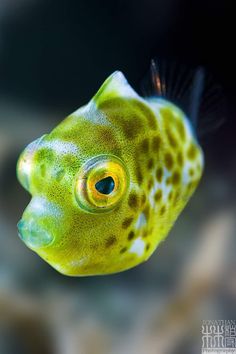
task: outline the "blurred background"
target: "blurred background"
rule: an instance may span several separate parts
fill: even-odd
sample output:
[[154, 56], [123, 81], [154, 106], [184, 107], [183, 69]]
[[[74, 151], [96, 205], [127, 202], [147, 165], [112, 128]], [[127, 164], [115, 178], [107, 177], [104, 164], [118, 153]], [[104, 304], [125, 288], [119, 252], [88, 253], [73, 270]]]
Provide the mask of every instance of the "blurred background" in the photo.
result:
[[[235, 258], [236, 210], [236, 93], [235, 14], [232, 1], [145, 0], [94, 1], [84, 0], [0, 0], [0, 354], [171, 354], [200, 353], [202, 344], [201, 325], [203, 319], [236, 319], [236, 262]], [[49, 131], [67, 115], [89, 100], [107, 76], [117, 69], [123, 71], [131, 85], [138, 90], [141, 79], [147, 71], [152, 57], [168, 58], [192, 65], [202, 65], [207, 68], [221, 85], [226, 99], [227, 111], [225, 123], [217, 130], [207, 135], [202, 142], [206, 158], [206, 169], [201, 184], [167, 239], [147, 262], [131, 270], [116, 275], [84, 278], [71, 278], [60, 275], [25, 246], [17, 236], [16, 224], [30, 198], [16, 180], [15, 171], [16, 160], [23, 147], [36, 138]]]

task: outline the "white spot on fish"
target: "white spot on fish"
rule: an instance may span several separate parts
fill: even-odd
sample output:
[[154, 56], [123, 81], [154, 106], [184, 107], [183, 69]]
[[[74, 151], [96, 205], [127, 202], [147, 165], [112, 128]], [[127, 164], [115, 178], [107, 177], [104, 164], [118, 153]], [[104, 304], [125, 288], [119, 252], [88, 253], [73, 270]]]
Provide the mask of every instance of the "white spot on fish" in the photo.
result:
[[112, 125], [108, 120], [106, 116], [102, 111], [97, 108], [96, 103], [92, 100], [85, 106], [84, 106], [73, 113], [73, 115], [75, 115], [91, 122], [92, 123], [106, 126], [110, 126]]
[[189, 169], [193, 167], [192, 163], [188, 161], [186, 161], [183, 168], [183, 172], [182, 181], [184, 185], [187, 185], [190, 181], [192, 178], [189, 174]]
[[35, 214], [38, 216], [43, 216], [52, 215], [58, 217], [60, 217], [62, 213], [58, 206], [57, 206], [53, 203], [48, 201], [46, 198], [40, 197], [33, 197], [28, 207], [30, 212]]
[[171, 185], [164, 184], [162, 188], [162, 194], [163, 192], [162, 197], [162, 201], [165, 203], [167, 200], [168, 196], [170, 192], [173, 188], [173, 186]]
[[46, 135], [43, 135], [43, 136], [34, 141], [27, 146], [18, 162], [18, 168], [17, 166], [18, 173], [21, 179], [21, 181], [25, 188], [29, 188], [29, 180], [33, 165], [33, 160], [35, 152], [37, 149], [40, 142], [43, 138]]
[[18, 166], [18, 170], [22, 177], [24, 177], [25, 180], [28, 181], [31, 171], [32, 167], [32, 155], [31, 157], [28, 153], [27, 155], [29, 156], [22, 157], [19, 161]]
[[130, 253], [134, 253], [138, 255], [138, 256], [142, 256], [143, 253], [145, 248], [145, 243], [142, 239], [141, 237], [140, 237], [136, 239], [133, 243], [129, 250]]
[[146, 223], [147, 221], [145, 216], [144, 213], [141, 213], [139, 216], [135, 225], [135, 228], [139, 230], [142, 226], [146, 225]]
[[54, 139], [56, 140], [42, 142], [42, 143], [40, 146], [40, 148], [46, 148], [51, 149], [56, 153], [60, 155], [63, 154], [71, 154], [73, 155], [78, 154], [79, 150], [77, 146], [74, 143], [68, 142], [63, 141], [58, 139]]
[[162, 202], [166, 203], [169, 194], [173, 187], [171, 184], [167, 184], [167, 180], [170, 175], [171, 177], [171, 172], [169, 171], [164, 167], [163, 169], [164, 173], [163, 174], [163, 178], [161, 183], [155, 181], [154, 184], [154, 185], [150, 192], [149, 197], [149, 202], [153, 209], [154, 208], [158, 205], [156, 205], [155, 196], [156, 191], [160, 189], [162, 192]]
[[111, 85], [115, 93], [116, 91], [121, 94], [120, 95], [120, 96], [125, 97], [139, 98], [140, 100], [140, 97], [133, 89], [129, 84], [126, 79], [122, 72], [118, 71], [116, 71], [109, 77], [110, 81], [109, 85]]
[[74, 267], [78, 267], [85, 264], [87, 261], [88, 263], [88, 257], [82, 257], [82, 258], [78, 260], [74, 260], [69, 263], [69, 266]]
[[156, 207], [155, 206], [155, 204], [156, 202], [154, 197], [157, 190], [161, 188], [161, 187], [160, 183], [159, 183], [155, 181], [154, 184], [154, 185], [150, 192], [149, 197], [149, 202], [152, 208]]

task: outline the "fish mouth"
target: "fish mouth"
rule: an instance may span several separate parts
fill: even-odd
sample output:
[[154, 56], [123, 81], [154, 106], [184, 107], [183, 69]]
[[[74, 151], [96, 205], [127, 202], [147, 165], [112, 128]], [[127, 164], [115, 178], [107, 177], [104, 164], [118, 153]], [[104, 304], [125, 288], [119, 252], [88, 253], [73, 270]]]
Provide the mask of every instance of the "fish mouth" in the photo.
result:
[[50, 234], [44, 229], [32, 220], [28, 221], [22, 219], [18, 222], [17, 226], [18, 230], [18, 234], [21, 239], [29, 248], [36, 249], [49, 246], [53, 241], [54, 237]]

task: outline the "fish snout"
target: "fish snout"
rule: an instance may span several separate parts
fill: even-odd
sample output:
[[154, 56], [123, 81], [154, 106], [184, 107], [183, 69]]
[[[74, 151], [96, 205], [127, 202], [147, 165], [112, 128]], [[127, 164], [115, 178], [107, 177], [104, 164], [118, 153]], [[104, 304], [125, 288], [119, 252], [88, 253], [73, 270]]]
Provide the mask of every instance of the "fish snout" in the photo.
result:
[[32, 219], [28, 220], [21, 219], [18, 223], [17, 225], [19, 236], [24, 243], [29, 247], [34, 249], [49, 246], [53, 241], [54, 237], [50, 234], [42, 227], [36, 222]]

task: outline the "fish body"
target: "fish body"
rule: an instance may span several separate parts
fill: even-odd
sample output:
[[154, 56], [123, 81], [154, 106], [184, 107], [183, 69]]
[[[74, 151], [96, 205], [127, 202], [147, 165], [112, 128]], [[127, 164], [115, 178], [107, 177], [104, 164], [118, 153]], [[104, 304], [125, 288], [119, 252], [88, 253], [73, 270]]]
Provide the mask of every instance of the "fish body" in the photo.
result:
[[66, 118], [51, 132], [31, 143], [23, 152], [19, 158], [17, 166], [18, 181], [31, 193], [32, 198], [18, 224], [19, 234], [28, 247], [37, 253], [54, 268], [65, 275], [80, 276], [115, 273], [131, 268], [148, 259], [161, 241], [165, 239], [177, 218], [198, 185], [203, 169], [203, 154], [190, 123], [183, 111], [170, 102], [162, 98], [153, 97], [145, 99], [140, 96], [132, 89], [121, 72], [117, 71], [108, 78], [88, 104], [80, 108]]

